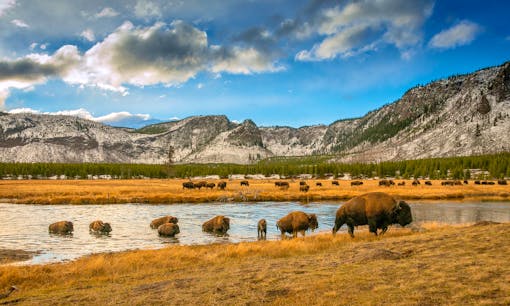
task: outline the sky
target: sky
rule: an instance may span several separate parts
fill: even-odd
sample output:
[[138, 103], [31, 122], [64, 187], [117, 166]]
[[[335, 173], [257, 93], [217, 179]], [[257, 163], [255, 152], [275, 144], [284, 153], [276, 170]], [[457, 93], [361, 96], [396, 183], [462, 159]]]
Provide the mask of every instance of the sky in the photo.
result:
[[80, 0], [0, 0], [0, 110], [15, 113], [24, 112], [73, 115], [118, 126], [138, 127], [155, 122], [181, 119], [198, 115], [226, 115], [233, 121], [253, 120], [259, 126], [300, 126], [332, 123], [337, 120], [362, 116], [368, 112], [396, 100], [412, 87], [455, 74], [467, 73], [510, 60], [510, 1], [440, 0], [377, 0], [348, 1], [310, 0], [193, 0], [179, 1], [137, 0], [116, 1]]

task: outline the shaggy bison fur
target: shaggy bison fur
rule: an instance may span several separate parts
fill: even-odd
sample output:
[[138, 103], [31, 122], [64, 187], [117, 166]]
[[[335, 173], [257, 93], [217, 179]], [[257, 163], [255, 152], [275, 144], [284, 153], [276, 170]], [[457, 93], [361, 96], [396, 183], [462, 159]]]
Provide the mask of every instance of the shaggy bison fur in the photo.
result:
[[282, 238], [284, 238], [286, 233], [292, 234], [296, 238], [299, 231], [305, 237], [305, 231], [309, 229], [314, 230], [318, 227], [318, 223], [317, 218], [315, 214], [307, 214], [301, 211], [294, 211], [283, 217], [277, 221], [276, 225], [277, 229], [281, 231]]
[[412, 222], [412, 216], [410, 206], [404, 201], [397, 202], [394, 198], [387, 194], [382, 192], [374, 192], [361, 195], [348, 201], [337, 210], [336, 215], [335, 224], [332, 230], [333, 234], [337, 232], [343, 224], [347, 224], [349, 234], [353, 237], [354, 227], [360, 225], [369, 225], [369, 231], [377, 235], [377, 229], [382, 229], [381, 234], [384, 234], [390, 224], [398, 224], [404, 226]]
[[69, 221], [59, 221], [49, 225], [49, 232], [55, 234], [60, 234], [65, 235], [70, 234], [72, 233], [74, 229], [73, 227], [73, 223]]
[[97, 220], [90, 223], [89, 227], [89, 231], [97, 233], [107, 234], [112, 231], [112, 229], [109, 223], [104, 223], [104, 222], [100, 220]]
[[152, 229], [156, 229], [161, 225], [165, 223], [172, 223], [177, 224], [178, 222], [178, 218], [171, 216], [166, 216], [151, 220], [153, 221], [149, 224]]
[[170, 237], [174, 237], [175, 235], [180, 233], [179, 227], [177, 224], [168, 222], [169, 223], [166, 223], [159, 225], [157, 229], [160, 236]]
[[219, 215], [203, 223], [202, 228], [203, 231], [218, 234], [224, 234], [229, 230], [230, 226], [230, 219], [227, 217]]

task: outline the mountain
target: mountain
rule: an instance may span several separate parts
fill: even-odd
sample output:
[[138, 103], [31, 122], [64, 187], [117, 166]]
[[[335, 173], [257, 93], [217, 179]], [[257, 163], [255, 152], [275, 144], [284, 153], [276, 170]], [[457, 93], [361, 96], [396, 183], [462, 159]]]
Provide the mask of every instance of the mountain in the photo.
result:
[[360, 118], [340, 120], [328, 125], [309, 126], [300, 128], [284, 127], [258, 127], [251, 119], [240, 123], [231, 122], [226, 116], [195, 116], [181, 120], [154, 124], [138, 129], [117, 128], [91, 121], [74, 117], [33, 114], [14, 114], [0, 113], [0, 162], [86, 162], [167, 163], [170, 146], [174, 150], [173, 161], [185, 163], [247, 163], [273, 156], [297, 156], [317, 154], [334, 154], [337, 161], [350, 162], [366, 162], [494, 153], [510, 150], [510, 61], [500, 66], [483, 69], [470, 74], [454, 76], [410, 89], [398, 100], [368, 113]]

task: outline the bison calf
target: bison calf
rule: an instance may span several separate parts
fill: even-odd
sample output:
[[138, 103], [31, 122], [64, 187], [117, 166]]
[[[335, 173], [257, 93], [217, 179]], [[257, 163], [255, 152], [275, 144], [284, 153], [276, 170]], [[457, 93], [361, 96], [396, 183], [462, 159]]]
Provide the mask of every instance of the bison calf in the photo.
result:
[[369, 231], [377, 235], [377, 229], [382, 229], [381, 234], [385, 233], [389, 225], [397, 223], [404, 226], [412, 222], [412, 216], [410, 206], [404, 201], [397, 202], [393, 197], [385, 193], [379, 192], [374, 192], [355, 197], [348, 201], [337, 210], [336, 215], [335, 224], [332, 230], [333, 236], [338, 231], [343, 224], [347, 224], [350, 236], [354, 238], [354, 227], [360, 225], [369, 225]]
[[258, 228], [258, 239], [262, 239], [264, 240], [266, 239], [267, 231], [267, 223], [265, 219], [262, 219], [258, 221], [257, 230]]

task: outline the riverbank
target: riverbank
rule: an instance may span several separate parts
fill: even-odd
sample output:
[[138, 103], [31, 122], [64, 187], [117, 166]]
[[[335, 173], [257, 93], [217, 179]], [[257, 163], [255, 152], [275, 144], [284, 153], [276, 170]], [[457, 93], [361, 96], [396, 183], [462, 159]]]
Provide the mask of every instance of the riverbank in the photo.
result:
[[[182, 183], [189, 180], [173, 179], [151, 179], [149, 180], [0, 180], [0, 202], [9, 203], [42, 204], [104, 204], [127, 203], [151, 203], [158, 204], [169, 203], [236, 202], [267, 201], [298, 201], [302, 202], [319, 201], [342, 201], [367, 192], [380, 191], [386, 192], [400, 199], [415, 200], [473, 199], [480, 200], [506, 201], [510, 200], [510, 185], [475, 185], [473, 180], [466, 185], [443, 186], [439, 180], [432, 181], [432, 186], [424, 185], [412, 186], [410, 180], [397, 180], [396, 183], [405, 182], [404, 186], [395, 185], [390, 187], [379, 186], [379, 180], [364, 180], [362, 186], [351, 186], [351, 181], [338, 180], [339, 185], [333, 185], [331, 180], [306, 180], [310, 188], [308, 192], [300, 191], [299, 181], [287, 180], [290, 188], [284, 189], [275, 186], [275, 180], [249, 180], [249, 186], [241, 186], [239, 180], [223, 180], [227, 183], [226, 190], [221, 190], [217, 188], [184, 189]], [[207, 182], [217, 184], [220, 180], [208, 180]], [[317, 186], [318, 182], [323, 186]]]
[[39, 266], [0, 266], [0, 291], [15, 285], [19, 290], [1, 302], [29, 305], [52, 304], [120, 304], [143, 305], [170, 301], [175, 305], [206, 304], [214, 305], [225, 304], [275, 305], [302, 304], [308, 305], [329, 304], [390, 304], [411, 305], [466, 304], [510, 304], [510, 266], [507, 261], [510, 250], [510, 223], [459, 227], [430, 225], [424, 231], [414, 232], [409, 229], [391, 228], [383, 237], [376, 237], [364, 231], [357, 232], [354, 240], [344, 233], [334, 237], [329, 233], [303, 238], [281, 241], [268, 241], [223, 245], [219, 244], [204, 246], [172, 246], [164, 249], [93, 255], [72, 262]]

